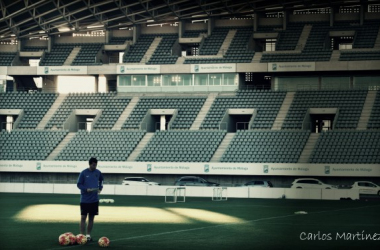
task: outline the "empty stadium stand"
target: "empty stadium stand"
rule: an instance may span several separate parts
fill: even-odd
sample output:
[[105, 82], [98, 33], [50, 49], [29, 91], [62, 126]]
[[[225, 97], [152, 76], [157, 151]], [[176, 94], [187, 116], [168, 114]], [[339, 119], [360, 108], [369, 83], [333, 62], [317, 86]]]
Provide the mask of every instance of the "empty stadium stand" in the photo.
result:
[[49, 48], [46, 46], [24, 46], [22, 49], [22, 51], [31, 52], [45, 51]]
[[5, 93], [0, 93], [0, 109], [18, 109], [23, 110], [23, 114], [22, 118], [18, 124], [17, 128], [24, 129], [35, 129], [39, 122], [50, 108], [54, 102], [58, 95], [57, 93], [43, 93], [35, 92], [31, 93], [25, 92], [9, 92]]
[[321, 134], [313, 151], [310, 160], [311, 163], [326, 163], [353, 164], [380, 163], [380, 132], [371, 130], [363, 131], [352, 131], [342, 130], [340, 131], [328, 131]]
[[136, 160], [137, 161], [148, 161], [171, 162], [209, 162], [227, 132], [223, 131], [205, 131], [160, 131], [156, 132], [147, 145], [142, 151]]
[[359, 61], [376, 60], [380, 60], [380, 51], [378, 50], [371, 50], [369, 51], [341, 51], [340, 54], [339, 61]]
[[[255, 52], [248, 49], [249, 40], [252, 36], [252, 27], [231, 27], [226, 31], [232, 30], [236, 30], [236, 33], [228, 48], [222, 56], [222, 58], [203, 58], [205, 57], [197, 58], [198, 57], [190, 58], [185, 58], [184, 64], [221, 63], [247, 63], [251, 62]], [[204, 51], [199, 55], [215, 55], [217, 54], [222, 43], [214, 41], [208, 41], [207, 45], [203, 45], [202, 49], [199, 51]], [[220, 39], [224, 36], [218, 33], [216, 34], [212, 34], [212, 36], [215, 35]], [[212, 44], [215, 47], [210, 48]], [[206, 46], [208, 48], [203, 48]]]
[[121, 114], [128, 104], [131, 98], [118, 98], [116, 93], [110, 92], [111, 93], [106, 93], [84, 94], [78, 93], [69, 94], [56, 112], [51, 119], [47, 124], [45, 128], [49, 129], [54, 127], [56, 128], [63, 129], [64, 123], [68, 118], [71, 113], [76, 109], [98, 109], [102, 111], [101, 115], [97, 121], [94, 125], [94, 129], [111, 129]]
[[0, 136], [1, 143], [0, 146], [0, 160], [45, 160], [46, 158], [66, 135], [69, 131], [62, 130], [58, 131], [38, 130], [28, 130], [18, 129], [10, 132], [4, 131], [6, 130], [1, 131]]
[[139, 38], [136, 44], [130, 46], [130, 48], [125, 54], [124, 52], [123, 61], [125, 63], [140, 63], [140, 62], [151, 44], [156, 36], [155, 34], [142, 34]]
[[140, 129], [142, 125], [141, 123], [144, 117], [147, 113], [149, 109], [177, 109], [178, 112], [174, 120], [170, 129], [189, 129], [191, 126], [207, 97], [191, 97], [187, 98], [179, 97], [168, 97], [162, 96], [160, 97], [145, 97], [140, 99], [135, 108], [121, 128], [126, 129]]
[[215, 100], [204, 120], [201, 126], [201, 129], [219, 129], [223, 117], [228, 109], [238, 109], [251, 108], [257, 109], [257, 114], [254, 120], [251, 128], [254, 129], [272, 129], [271, 128], [284, 99], [286, 95], [286, 92], [279, 91], [259, 90], [238, 90], [235, 96], [218, 96]]
[[74, 49], [75, 45], [73, 44], [55, 44], [51, 50], [50, 52], [45, 52], [45, 56], [41, 59], [40, 64], [40, 66], [59, 66], [63, 65], [65, 61], [70, 54], [73, 49]]
[[144, 131], [131, 132], [131, 131], [96, 130], [89, 132], [83, 130], [79, 130], [65, 148], [59, 153], [55, 160], [74, 161], [87, 161], [90, 157], [95, 156], [101, 161], [125, 161], [137, 145], [144, 135]]
[[294, 100], [291, 105], [282, 127], [284, 129], [301, 129], [303, 121], [309, 108], [338, 108], [339, 112], [335, 128], [338, 129], [356, 129], [363, 107], [366, 97], [367, 91], [349, 91], [300, 91], [296, 92]]
[[246, 162], [259, 163], [257, 162], [267, 163], [271, 162], [276, 163], [297, 163], [300, 156], [310, 134], [310, 131], [244, 131], [238, 130], [222, 157], [221, 162]]
[[178, 58], [178, 56], [174, 55], [172, 55], [172, 47], [177, 39], [178, 39], [178, 34], [164, 34], [166, 35], [161, 35], [159, 36], [163, 38], [162, 39], [158, 46], [153, 53], [153, 54], [149, 60], [146, 64], [175, 64]]
[[184, 38], [193, 38], [201, 36], [201, 34], [207, 34], [207, 30], [186, 30], [182, 36]]
[[15, 52], [0, 52], [0, 66], [11, 66], [12, 64], [13, 59], [15, 58], [16, 54]]
[[287, 26], [286, 30], [281, 31], [279, 32], [279, 36], [276, 45], [276, 51], [287, 50], [295, 50], [300, 36], [302, 31], [305, 24], [303, 23], [290, 22]]
[[88, 44], [81, 44], [80, 47], [81, 48], [79, 52], [72, 63], [72, 65], [100, 65], [103, 63], [97, 62], [96, 57], [101, 48], [102, 48], [103, 44], [92, 44], [86, 43]]
[[203, 45], [201, 46], [199, 51], [199, 55], [216, 55], [218, 52], [230, 28], [216, 27], [213, 31], [209, 37], [205, 38]]
[[377, 91], [375, 102], [374, 102], [371, 113], [367, 126], [368, 129], [380, 129], [380, 95], [379, 93], [380, 91]]
[[108, 44], [111, 45], [119, 45], [123, 44], [127, 41], [131, 41], [134, 39], [131, 37], [112, 37], [109, 42]]

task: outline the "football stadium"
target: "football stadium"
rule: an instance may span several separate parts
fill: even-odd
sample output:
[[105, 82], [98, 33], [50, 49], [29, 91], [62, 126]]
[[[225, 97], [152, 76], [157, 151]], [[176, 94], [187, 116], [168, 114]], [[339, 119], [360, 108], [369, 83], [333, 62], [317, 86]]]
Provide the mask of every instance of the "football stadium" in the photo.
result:
[[[91, 249], [96, 248], [156, 250], [257, 249], [380, 249], [380, 1], [362, 0], [297, 0], [291, 1], [261, 0], [0, 0], [0, 221], [1, 249]], [[83, 171], [100, 174], [105, 180], [95, 179], [97, 188], [90, 188], [100, 205], [90, 238], [81, 232], [81, 193], [78, 189]], [[97, 158], [96, 173], [88, 160]]]

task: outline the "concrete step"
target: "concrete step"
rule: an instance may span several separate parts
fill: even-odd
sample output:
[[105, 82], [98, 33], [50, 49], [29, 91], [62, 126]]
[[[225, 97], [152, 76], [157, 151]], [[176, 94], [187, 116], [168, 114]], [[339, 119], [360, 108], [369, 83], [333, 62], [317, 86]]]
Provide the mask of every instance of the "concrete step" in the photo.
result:
[[375, 102], [377, 91], [368, 91], [365, 102], [363, 106], [363, 107], [356, 130], [363, 130], [367, 129], [367, 127], [372, 111], [373, 106]]
[[199, 129], [211, 106], [218, 94], [216, 93], [210, 93], [207, 98], [201, 109], [190, 128], [190, 130], [199, 130]]
[[59, 154], [67, 145], [75, 135], [75, 132], [71, 132], [66, 135], [66, 136], [58, 145], [50, 154], [46, 159], [46, 161], [52, 161], [56, 158], [55, 157], [59, 155]]
[[262, 54], [264, 53], [260, 52], [255, 52], [254, 57], [252, 59], [251, 63], [260, 63], [261, 57], [262, 59]]
[[229, 31], [225, 38], [223, 43], [220, 48], [217, 54], [217, 55], [221, 56], [225, 54], [227, 51], [237, 31], [238, 30], [229, 30]]
[[56, 99], [55, 101], [48, 111], [41, 120], [37, 126], [36, 129], [41, 130], [43, 130], [51, 118], [57, 110], [67, 96], [69, 94], [60, 94]]
[[63, 65], [71, 65], [71, 64], [74, 60], [80, 51], [81, 49], [81, 47], [74, 47], [74, 48], [69, 55], [65, 61]]
[[226, 135], [211, 159], [210, 162], [220, 162], [220, 160], [226, 150], [232, 139], [235, 135], [235, 133], [227, 133]]
[[149, 61], [154, 52], [158, 46], [162, 39], [162, 37], [156, 37], [144, 55], [141, 61], [140, 62], [140, 63], [144, 63]]
[[274, 130], [280, 130], [284, 122], [289, 109], [292, 102], [293, 102], [295, 94], [295, 92], [287, 92], [280, 109], [273, 124], [271, 129]]
[[154, 133], [146, 133], [142, 139], [133, 151], [129, 156], [127, 159], [128, 163], [130, 161], [135, 161], [136, 159], [139, 155], [143, 149], [149, 142], [152, 137], [153, 137]]
[[306, 43], [312, 28], [312, 25], [306, 25], [304, 26], [298, 41], [296, 46], [296, 50], [298, 51], [302, 51], [305, 46]]
[[120, 116], [114, 125], [112, 129], [113, 130], [119, 130], [123, 127], [122, 126], [126, 120], [132, 112], [135, 107], [137, 104], [139, 100], [139, 98], [138, 96], [134, 96], [129, 103]]
[[304, 148], [298, 160], [298, 163], [308, 163], [310, 157], [313, 150], [320, 135], [321, 134], [311, 133], [309, 137], [307, 142], [306, 143]]

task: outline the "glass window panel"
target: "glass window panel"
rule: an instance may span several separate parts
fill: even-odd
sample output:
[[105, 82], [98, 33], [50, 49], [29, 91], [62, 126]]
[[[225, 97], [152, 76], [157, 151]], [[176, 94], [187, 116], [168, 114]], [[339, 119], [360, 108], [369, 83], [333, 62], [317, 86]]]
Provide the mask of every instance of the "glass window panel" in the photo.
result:
[[194, 85], [207, 85], [208, 75], [209, 74], [195, 74], [195, 80]]
[[148, 86], [161, 86], [161, 75], [149, 75], [147, 76], [148, 80]]
[[133, 75], [132, 78], [132, 86], [145, 86], [145, 75]]
[[349, 89], [350, 87], [350, 78], [348, 77], [322, 77], [322, 89]]
[[119, 86], [131, 86], [131, 76], [129, 75], [120, 75], [119, 78]]
[[238, 80], [237, 76], [239, 75], [232, 73], [230, 74], [224, 74], [224, 80], [223, 85], [237, 85], [237, 78]]
[[209, 74], [209, 85], [221, 85], [222, 81], [222, 78], [223, 74]]

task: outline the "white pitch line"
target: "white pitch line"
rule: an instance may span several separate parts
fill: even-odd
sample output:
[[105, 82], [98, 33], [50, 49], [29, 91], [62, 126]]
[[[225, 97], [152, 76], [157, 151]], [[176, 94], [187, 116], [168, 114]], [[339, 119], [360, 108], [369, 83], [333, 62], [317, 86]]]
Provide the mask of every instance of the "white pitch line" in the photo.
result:
[[[288, 215], [280, 216], [263, 218], [252, 220], [242, 222], [234, 223], [223, 224], [208, 226], [195, 228], [191, 229], [187, 229], [172, 231], [154, 234], [145, 235], [137, 236], [130, 237], [113, 240], [112, 242], [126, 240], [136, 239], [140, 238], [158, 236], [175, 233], [189, 232], [190, 231], [200, 230], [212, 228], [224, 226], [235, 225], [249, 223], [267, 220], [277, 219], [290, 217], [297, 216], [301, 216], [297, 214], [290, 214], [292, 215]], [[310, 214], [339, 211], [346, 210], [363, 208], [380, 206], [380, 205], [375, 205], [377, 206], [367, 206], [351, 208], [332, 210], [328, 210], [316, 212], [308, 213]]]
[[[176, 233], [180, 233], [194, 231], [206, 229], [219, 227], [226, 226], [244, 224], [261, 221], [269, 220], [278, 219], [297, 216], [303, 216], [305, 215], [291, 214], [290, 215], [286, 215], [273, 217], [262, 218], [258, 219], [235, 223], [222, 224], [209, 226], [193, 228], [194, 229], [187, 229], [171, 231], [153, 234], [135, 236], [124, 238], [113, 240], [111, 240], [111, 243], [114, 242], [126, 240], [130, 240], [148, 237], [160, 236], [170, 234]], [[366, 206], [350, 208], [331, 210], [327, 210], [315, 212], [312, 212], [307, 215], [310, 215], [320, 213], [330, 212], [334, 212], [348, 210], [365, 208], [372, 207], [376, 207], [380, 206], [380, 205], [377, 205], [373, 206]], [[69, 246], [65, 249], [69, 248], [84, 246], [82, 245], [75, 245], [73, 246]], [[48, 250], [62, 249], [62, 247], [58, 247], [60, 248], [52, 248]]]

